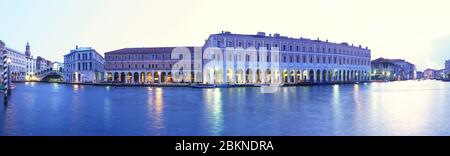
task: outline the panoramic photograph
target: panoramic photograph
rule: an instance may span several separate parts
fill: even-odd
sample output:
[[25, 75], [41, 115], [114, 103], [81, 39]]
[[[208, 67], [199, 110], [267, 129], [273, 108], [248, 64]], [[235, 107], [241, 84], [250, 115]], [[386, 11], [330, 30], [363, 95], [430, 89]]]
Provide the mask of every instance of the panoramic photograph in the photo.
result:
[[212, 137], [216, 136], [263, 137], [254, 141], [248, 140], [238, 145], [234, 142], [217, 142], [215, 146], [204, 143], [192, 144], [180, 139], [170, 144], [173, 150], [198, 150], [205, 153], [213, 148], [229, 150], [274, 150], [283, 145], [271, 143], [269, 136], [450, 136], [450, 38], [449, 1], [439, 0], [422, 1], [321, 0], [314, 1], [292, 0], [267, 1], [263, 0], [229, 0], [225, 1], [205, 0], [42, 0], [0, 0], [0, 55], [2, 60], [0, 64], [0, 136], [169, 136]]

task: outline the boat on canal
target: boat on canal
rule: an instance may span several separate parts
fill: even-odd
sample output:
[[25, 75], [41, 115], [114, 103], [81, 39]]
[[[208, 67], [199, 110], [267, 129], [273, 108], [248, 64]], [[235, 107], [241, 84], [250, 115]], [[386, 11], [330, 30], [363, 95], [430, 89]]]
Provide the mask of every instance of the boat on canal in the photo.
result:
[[189, 87], [196, 88], [215, 88], [218, 86], [214, 84], [194, 84]]

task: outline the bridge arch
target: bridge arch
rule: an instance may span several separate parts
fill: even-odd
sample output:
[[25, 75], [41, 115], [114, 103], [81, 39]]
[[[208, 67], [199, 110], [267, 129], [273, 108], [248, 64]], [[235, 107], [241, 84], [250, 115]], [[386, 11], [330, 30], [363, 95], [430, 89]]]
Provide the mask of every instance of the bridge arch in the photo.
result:
[[53, 81], [57, 81], [62, 82], [63, 80], [63, 74], [61, 72], [57, 71], [50, 71], [42, 73], [39, 75], [37, 75], [37, 80], [39, 81], [48, 82]]

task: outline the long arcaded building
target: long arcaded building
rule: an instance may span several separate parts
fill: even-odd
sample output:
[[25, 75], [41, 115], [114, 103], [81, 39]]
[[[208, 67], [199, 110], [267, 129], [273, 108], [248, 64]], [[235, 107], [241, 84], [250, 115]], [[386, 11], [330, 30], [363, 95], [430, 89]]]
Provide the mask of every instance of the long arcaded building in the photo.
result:
[[[263, 84], [272, 83], [285, 84], [308, 83], [325, 83], [356, 82], [369, 81], [371, 68], [371, 50], [366, 47], [351, 45], [347, 43], [333, 43], [326, 41], [306, 39], [307, 38], [294, 38], [282, 36], [278, 34], [270, 35], [260, 32], [254, 35], [236, 34], [228, 32], [217, 33], [210, 35], [203, 48], [204, 52], [203, 71], [203, 79], [204, 83], [224, 84]], [[247, 49], [254, 49], [257, 53], [249, 53]], [[267, 55], [260, 55], [261, 51], [266, 51]], [[274, 51], [278, 51], [278, 55], [273, 55]], [[215, 60], [215, 64], [210, 62]]]
[[[105, 81], [109, 82], [138, 84], [185, 83], [200, 82], [210, 84], [274, 84], [323, 83], [358, 82], [370, 81], [371, 59], [371, 52], [367, 47], [355, 46], [345, 43], [333, 43], [326, 41], [285, 37], [278, 34], [270, 35], [260, 32], [254, 35], [234, 34], [227, 32], [210, 35], [203, 47], [160, 47], [138, 48], [125, 48], [105, 53]], [[175, 52], [175, 48], [187, 53]]]

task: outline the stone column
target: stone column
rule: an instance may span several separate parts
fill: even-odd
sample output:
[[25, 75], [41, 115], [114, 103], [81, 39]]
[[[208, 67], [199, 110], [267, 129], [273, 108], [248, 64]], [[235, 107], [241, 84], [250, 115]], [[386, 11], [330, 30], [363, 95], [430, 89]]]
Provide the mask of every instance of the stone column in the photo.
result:
[[247, 83], [246, 77], [247, 77], [246, 73], [247, 69], [245, 68], [244, 67], [242, 72], [242, 76], [241, 80], [242, 78], [242, 83], [245, 84]]
[[252, 70], [252, 83], [255, 84], [256, 84], [256, 71], [257, 73], [256, 69], [254, 70]]
[[161, 84], [161, 72], [158, 72], [158, 84]]
[[282, 84], [284, 84], [283, 77], [283, 72], [284, 71], [280, 70], [278, 76], [278, 82]]
[[291, 74], [290, 75], [290, 70], [288, 70], [286, 71], [287, 77], [286, 78], [287, 84], [290, 84]]

